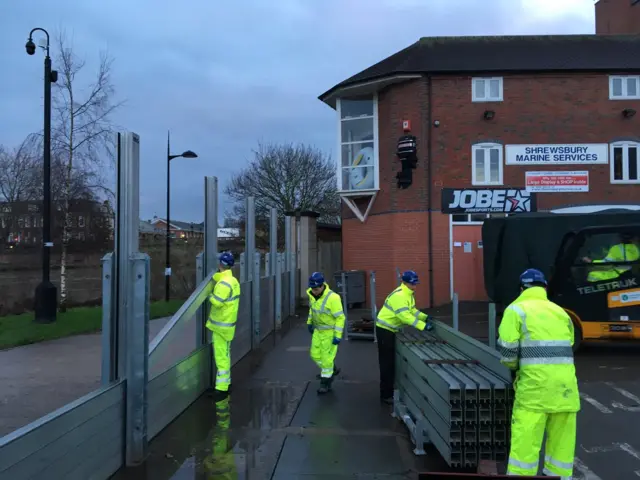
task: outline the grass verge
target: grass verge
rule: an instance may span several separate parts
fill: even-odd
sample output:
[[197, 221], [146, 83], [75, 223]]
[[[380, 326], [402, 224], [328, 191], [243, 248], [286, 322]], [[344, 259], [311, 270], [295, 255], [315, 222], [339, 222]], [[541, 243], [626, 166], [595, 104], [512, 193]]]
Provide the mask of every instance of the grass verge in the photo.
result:
[[[70, 309], [64, 313], [58, 313], [56, 322], [49, 324], [42, 324], [34, 323], [34, 316], [33, 312], [23, 314], [0, 317], [0, 350], [14, 347], [81, 334], [93, 333], [101, 330], [102, 324], [102, 307], [80, 307]], [[150, 309], [150, 318], [155, 319], [173, 315], [185, 301], [181, 300], [170, 300], [169, 302], [161, 301], [152, 303]]]

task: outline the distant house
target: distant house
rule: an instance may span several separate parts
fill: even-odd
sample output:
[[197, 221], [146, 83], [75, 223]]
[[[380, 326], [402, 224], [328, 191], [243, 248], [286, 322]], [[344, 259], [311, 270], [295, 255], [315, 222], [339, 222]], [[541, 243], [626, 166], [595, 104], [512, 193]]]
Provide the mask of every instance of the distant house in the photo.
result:
[[[179, 238], [183, 239], [187, 238], [200, 238], [204, 237], [204, 222], [200, 223], [184, 222], [171, 219], [169, 227], [170, 234], [172, 238]], [[167, 224], [165, 219], [155, 217], [149, 224], [161, 232], [166, 232]]]

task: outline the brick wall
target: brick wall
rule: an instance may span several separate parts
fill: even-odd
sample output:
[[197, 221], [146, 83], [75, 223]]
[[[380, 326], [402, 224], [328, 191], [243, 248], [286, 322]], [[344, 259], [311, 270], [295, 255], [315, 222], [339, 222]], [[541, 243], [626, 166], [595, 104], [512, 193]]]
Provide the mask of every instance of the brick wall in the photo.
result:
[[600, 0], [595, 4], [596, 34], [602, 35], [633, 34], [640, 34], [640, 2], [637, 0]]
[[[491, 141], [504, 144], [607, 143], [622, 139], [640, 140], [638, 117], [624, 119], [620, 113], [625, 107], [640, 110], [640, 101], [609, 101], [608, 96], [608, 74], [548, 75], [516, 75], [505, 77], [503, 102], [471, 103], [471, 77], [434, 77], [432, 81], [433, 95], [432, 120], [441, 122], [438, 128], [431, 128], [433, 147], [432, 183], [434, 303], [438, 305], [449, 301], [449, 217], [440, 213], [440, 192], [443, 187], [471, 187], [471, 145], [476, 142]], [[428, 179], [427, 174], [428, 84], [425, 78], [389, 88], [379, 93], [380, 190], [366, 223], [359, 222], [347, 208], [343, 207], [343, 256], [345, 269], [376, 269], [378, 303], [395, 285], [395, 267], [416, 269], [423, 281], [416, 294], [418, 305], [428, 306]], [[610, 169], [608, 165], [531, 166], [504, 166], [504, 185], [523, 187], [526, 170], [589, 170], [591, 190], [587, 193], [551, 193], [538, 195], [538, 209], [546, 209], [575, 204], [639, 201], [639, 185], [610, 185]], [[395, 155], [397, 139], [402, 135], [402, 120], [410, 120], [418, 142], [418, 164], [413, 173], [413, 183], [407, 190], [397, 189], [395, 175], [401, 168]], [[497, 113], [492, 121], [485, 121], [482, 113], [489, 108]]]

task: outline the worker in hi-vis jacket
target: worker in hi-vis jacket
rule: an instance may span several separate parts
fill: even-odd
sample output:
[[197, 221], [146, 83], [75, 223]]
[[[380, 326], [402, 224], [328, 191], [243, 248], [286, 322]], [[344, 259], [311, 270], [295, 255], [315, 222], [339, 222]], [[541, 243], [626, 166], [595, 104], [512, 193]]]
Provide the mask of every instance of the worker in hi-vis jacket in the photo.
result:
[[340, 372], [334, 364], [340, 342], [343, 336], [345, 325], [345, 317], [340, 296], [329, 288], [322, 273], [314, 272], [309, 278], [307, 294], [309, 299], [309, 313], [307, 321], [307, 325], [312, 337], [310, 352], [310, 356], [320, 369], [320, 386], [317, 394], [324, 394], [330, 391], [333, 380]]
[[380, 397], [382, 402], [392, 405], [395, 379], [395, 336], [404, 326], [411, 326], [421, 331], [425, 329], [429, 330], [433, 328], [428, 315], [416, 309], [414, 293], [419, 281], [419, 277], [415, 271], [406, 271], [401, 276], [402, 283], [388, 295], [378, 314], [375, 325], [378, 348], [380, 379]]
[[234, 256], [228, 252], [224, 252], [219, 257], [219, 271], [213, 275], [212, 279], [215, 284], [209, 299], [211, 306], [206, 326], [212, 333], [212, 343], [214, 358], [217, 370], [215, 384], [215, 397], [220, 400], [228, 395], [231, 382], [231, 343], [234, 337], [239, 307], [240, 293], [240, 285], [231, 270], [234, 265]]
[[536, 476], [539, 467], [538, 463], [543, 437], [546, 431], [545, 457], [543, 473], [548, 476], [558, 476], [563, 479], [572, 477], [576, 438], [576, 419], [580, 406], [579, 394], [573, 356], [574, 329], [571, 318], [561, 307], [548, 300], [546, 290], [547, 282], [543, 273], [536, 269], [528, 269], [520, 277], [521, 295], [505, 310], [499, 329], [499, 348], [502, 363], [515, 372], [514, 390], [515, 396], [511, 425], [511, 443], [507, 475], [522, 476]]

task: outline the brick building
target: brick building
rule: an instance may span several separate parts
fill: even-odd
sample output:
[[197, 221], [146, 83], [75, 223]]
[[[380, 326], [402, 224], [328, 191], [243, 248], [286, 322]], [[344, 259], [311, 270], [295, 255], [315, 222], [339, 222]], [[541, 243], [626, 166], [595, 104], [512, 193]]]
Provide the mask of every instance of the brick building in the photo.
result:
[[[481, 228], [484, 217], [528, 211], [588, 210], [606, 208], [614, 204], [640, 210], [640, 119], [635, 115], [640, 106], [640, 36], [592, 35], [425, 38], [328, 90], [319, 98], [337, 111], [339, 190], [344, 201], [342, 229], [344, 268], [376, 270], [378, 302], [396, 285], [395, 268], [416, 270], [423, 280], [416, 294], [419, 307], [448, 303], [455, 290], [462, 300], [486, 300], [483, 278]], [[407, 134], [416, 136], [417, 160], [414, 170], [398, 159], [398, 139]], [[403, 171], [411, 176], [411, 184], [401, 189], [397, 176]]]

